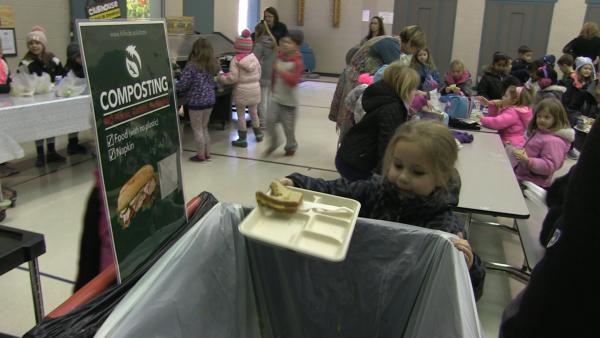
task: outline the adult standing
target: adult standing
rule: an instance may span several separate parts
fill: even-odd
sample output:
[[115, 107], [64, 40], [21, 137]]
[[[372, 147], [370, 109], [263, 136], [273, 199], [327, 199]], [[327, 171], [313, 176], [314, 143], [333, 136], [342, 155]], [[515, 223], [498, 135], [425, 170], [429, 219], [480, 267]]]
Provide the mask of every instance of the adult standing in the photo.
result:
[[385, 31], [382, 18], [378, 16], [374, 16], [370, 21], [369, 28], [369, 33], [362, 40], [360, 44], [361, 45], [365, 43], [367, 41], [374, 37], [385, 35]]
[[279, 16], [277, 10], [273, 7], [268, 7], [264, 12], [264, 20], [267, 24], [272, 34], [275, 38], [278, 45], [280, 38], [288, 35], [288, 31], [287, 26], [283, 23], [279, 21]]
[[268, 99], [270, 95], [270, 91], [273, 73], [273, 65], [277, 57], [277, 47], [276, 39], [271, 32], [267, 24], [264, 21], [255, 26], [255, 39], [253, 52], [259, 61], [262, 70], [260, 82], [261, 94], [261, 101], [258, 107], [258, 112], [261, 128], [265, 127]]
[[563, 49], [563, 53], [570, 54], [576, 58], [582, 56], [590, 58], [595, 65], [598, 64], [598, 57], [600, 57], [600, 30], [598, 26], [595, 22], [585, 22], [583, 25], [579, 35], [568, 43]]
[[597, 306], [600, 295], [598, 288], [600, 281], [599, 275], [585, 273], [597, 266], [600, 241], [600, 229], [597, 225], [600, 214], [595, 197], [600, 186], [597, 174], [600, 169], [600, 121], [597, 120], [588, 135], [580, 158], [575, 166], [570, 170], [568, 179], [560, 179], [550, 188], [548, 198], [553, 201], [552, 207], [558, 207], [561, 211], [553, 212], [548, 221], [554, 223], [556, 229], [547, 245], [545, 255], [533, 270], [528, 286], [505, 308], [499, 336], [505, 338], [530, 337], [593, 337], [598, 333], [594, 323], [598, 317]]

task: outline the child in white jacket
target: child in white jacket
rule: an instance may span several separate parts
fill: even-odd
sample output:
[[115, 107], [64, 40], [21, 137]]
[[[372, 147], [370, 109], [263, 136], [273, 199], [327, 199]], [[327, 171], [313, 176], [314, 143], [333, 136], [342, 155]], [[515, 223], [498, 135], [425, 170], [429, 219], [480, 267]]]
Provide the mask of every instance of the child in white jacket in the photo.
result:
[[247, 106], [251, 117], [253, 129], [257, 142], [261, 142], [263, 138], [263, 134], [260, 127], [257, 109], [261, 96], [261, 90], [259, 82], [261, 77], [261, 67], [259, 61], [252, 52], [253, 43], [250, 37], [250, 31], [246, 28], [240, 37], [236, 38], [234, 46], [236, 53], [230, 64], [230, 72], [218, 77], [219, 82], [227, 84], [235, 84], [233, 92], [233, 98], [236, 104], [236, 108], [238, 117], [238, 131], [239, 139], [232, 141], [232, 146], [247, 148], [247, 130], [245, 116], [245, 109]]

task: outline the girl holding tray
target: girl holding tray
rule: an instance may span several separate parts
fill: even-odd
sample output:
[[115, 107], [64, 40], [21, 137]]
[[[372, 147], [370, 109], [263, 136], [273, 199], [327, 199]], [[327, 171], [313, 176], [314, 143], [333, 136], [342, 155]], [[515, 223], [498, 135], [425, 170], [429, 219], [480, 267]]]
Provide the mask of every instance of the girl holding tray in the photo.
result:
[[295, 173], [280, 180], [283, 184], [353, 199], [361, 203], [360, 216], [370, 218], [403, 223], [452, 233], [458, 236], [453, 242], [456, 248], [464, 253], [476, 299], [482, 296], [485, 273], [484, 265], [479, 257], [474, 253], [465, 237], [464, 223], [452, 213], [450, 205], [457, 203], [460, 186], [460, 179], [454, 167], [458, 154], [458, 149], [451, 131], [440, 122], [429, 120], [417, 120], [404, 123], [396, 132], [389, 143], [385, 152], [383, 168], [384, 176], [374, 175], [368, 179], [350, 182], [342, 178], [330, 181], [310, 177]]

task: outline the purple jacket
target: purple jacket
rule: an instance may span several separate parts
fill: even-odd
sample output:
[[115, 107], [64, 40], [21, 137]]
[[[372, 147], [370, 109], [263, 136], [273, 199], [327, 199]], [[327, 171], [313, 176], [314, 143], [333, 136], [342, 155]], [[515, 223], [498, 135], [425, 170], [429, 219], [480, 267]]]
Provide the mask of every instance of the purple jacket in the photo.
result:
[[525, 133], [529, 123], [532, 118], [532, 110], [530, 107], [520, 106], [511, 106], [501, 109], [498, 113], [498, 108], [494, 103], [490, 103], [489, 108], [489, 115], [482, 117], [480, 121], [483, 126], [493, 129], [498, 130], [503, 143], [505, 144], [509, 143], [518, 148], [522, 148], [525, 143]]
[[176, 82], [176, 90], [185, 94], [183, 102], [191, 109], [196, 110], [211, 108], [215, 103], [215, 88], [216, 84], [214, 80], [213, 76], [204, 71], [199, 71], [195, 65], [188, 63], [184, 69], [180, 80]]
[[534, 133], [528, 140], [524, 148], [529, 158], [528, 164], [526, 165], [519, 162], [515, 168], [515, 173], [518, 179], [531, 182], [545, 188], [551, 186], [553, 174], [563, 165], [566, 155], [575, 137], [575, 131], [571, 128], [566, 128], [555, 132], [539, 130]]

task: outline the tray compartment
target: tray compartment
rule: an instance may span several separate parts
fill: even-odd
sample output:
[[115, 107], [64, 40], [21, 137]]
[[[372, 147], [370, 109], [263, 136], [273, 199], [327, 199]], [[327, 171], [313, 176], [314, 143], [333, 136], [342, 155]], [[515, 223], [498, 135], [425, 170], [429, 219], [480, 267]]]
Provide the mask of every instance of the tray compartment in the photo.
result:
[[349, 227], [348, 221], [335, 217], [327, 216], [329, 215], [315, 214], [310, 220], [306, 229], [319, 234], [336, 239], [341, 244], [348, 235]]
[[313, 256], [322, 257], [326, 257], [331, 260], [338, 260], [334, 258], [341, 256], [343, 247], [343, 243], [336, 239], [325, 235], [308, 230], [306, 230], [299, 233], [295, 239], [293, 245], [297, 251]]

